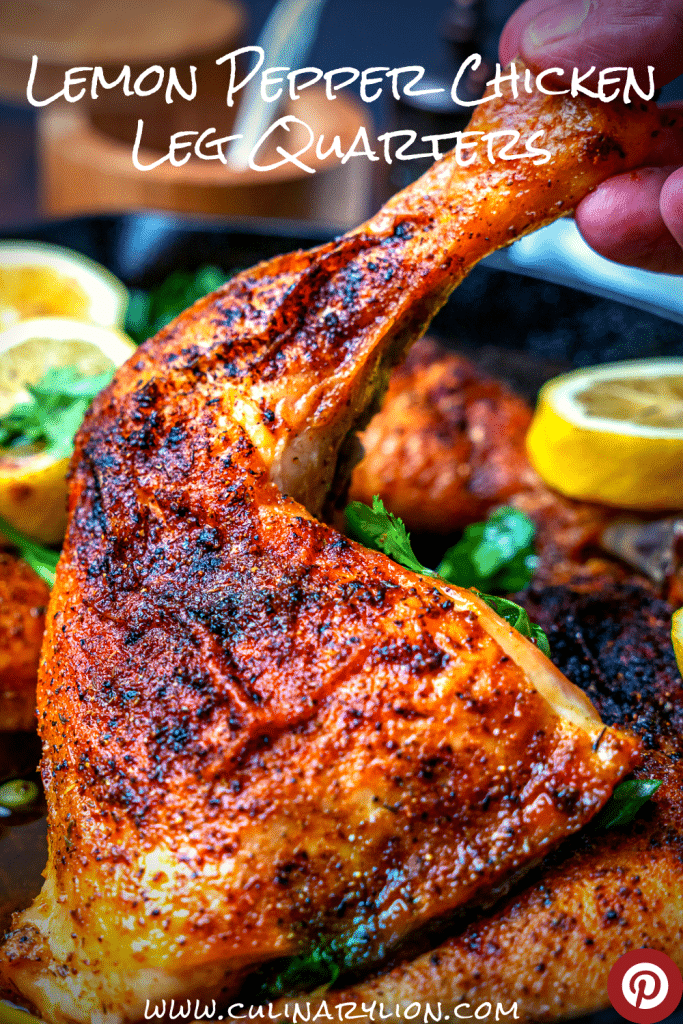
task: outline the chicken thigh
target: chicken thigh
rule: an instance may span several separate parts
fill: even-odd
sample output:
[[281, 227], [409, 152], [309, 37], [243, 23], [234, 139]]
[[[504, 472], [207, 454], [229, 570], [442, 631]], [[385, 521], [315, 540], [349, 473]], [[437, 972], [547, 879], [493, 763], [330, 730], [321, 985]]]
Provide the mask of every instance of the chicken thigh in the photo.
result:
[[[418, 1001], [454, 1020], [454, 1007], [463, 1004], [457, 1014], [464, 1019], [483, 1003], [500, 1004], [509, 1012], [514, 1003], [519, 1022], [557, 1021], [608, 1008], [607, 979], [616, 960], [629, 950], [643, 948], [662, 950], [683, 970], [683, 684], [669, 639], [672, 608], [640, 583], [617, 583], [580, 594], [561, 586], [533, 586], [525, 601], [528, 611], [547, 629], [554, 656], [567, 674], [590, 694], [607, 721], [628, 726], [642, 737], [645, 753], [636, 776], [661, 780], [662, 786], [632, 824], [609, 830], [592, 828], [554, 853], [524, 887], [492, 914], [482, 917], [434, 949], [371, 980], [324, 994], [329, 1012], [336, 1018], [335, 1006], [346, 1003], [373, 1008], [365, 1017], [356, 1009], [356, 1019], [378, 1020], [381, 1004], [385, 1020], [401, 1020], [404, 1009]], [[296, 1003], [291, 999], [273, 1008], [291, 1021]], [[315, 1015], [318, 1000], [309, 1000], [311, 1014]]]

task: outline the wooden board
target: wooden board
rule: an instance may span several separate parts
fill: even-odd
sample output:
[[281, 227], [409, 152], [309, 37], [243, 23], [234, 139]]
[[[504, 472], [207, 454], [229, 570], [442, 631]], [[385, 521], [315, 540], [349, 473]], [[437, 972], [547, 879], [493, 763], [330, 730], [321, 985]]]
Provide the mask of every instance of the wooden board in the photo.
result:
[[111, 73], [128, 63], [137, 71], [154, 64], [166, 67], [174, 63], [184, 66], [229, 52], [241, 44], [246, 32], [247, 18], [245, 9], [238, 0], [108, 0], [97, 4], [89, 0], [23, 0], [2, 5], [0, 40], [0, 95], [25, 102], [32, 55], [40, 57], [35, 92], [36, 98], [46, 98], [61, 88], [65, 69], [73, 67], [102, 65]]
[[[76, 105], [45, 108], [39, 127], [39, 147], [42, 178], [42, 203], [45, 214], [58, 216], [92, 212], [110, 212], [146, 208], [238, 216], [287, 217], [346, 227], [363, 221], [371, 208], [371, 165], [365, 157], [353, 158], [344, 166], [333, 156], [322, 162], [309, 154], [302, 158], [317, 169], [312, 175], [290, 164], [270, 172], [234, 171], [217, 160], [209, 162], [193, 158], [182, 167], [173, 167], [167, 162], [152, 170], [140, 171], [133, 166], [130, 144], [117, 141], [94, 128]], [[310, 126], [316, 137], [324, 133], [328, 146], [336, 133], [341, 137], [342, 151], [350, 147], [360, 126], [369, 127], [367, 112], [357, 100], [340, 96], [331, 104], [321, 89], [310, 88], [290, 109]], [[261, 158], [264, 164], [280, 159], [273, 151], [278, 142], [296, 152], [295, 136], [284, 133], [278, 140], [273, 137], [270, 158], [265, 150]], [[140, 160], [149, 163], [164, 154], [147, 150], [140, 153]]]

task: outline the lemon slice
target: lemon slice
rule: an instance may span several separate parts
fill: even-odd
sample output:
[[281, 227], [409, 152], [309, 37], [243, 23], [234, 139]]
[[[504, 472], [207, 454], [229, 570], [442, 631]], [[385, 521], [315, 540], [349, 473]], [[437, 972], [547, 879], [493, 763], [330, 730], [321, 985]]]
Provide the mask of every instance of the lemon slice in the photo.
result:
[[567, 496], [635, 510], [667, 510], [683, 508], [683, 358], [667, 358], [609, 364], [577, 371], [555, 378], [543, 387], [527, 439], [527, 449], [532, 464], [546, 483]]
[[78, 253], [61, 247], [29, 242], [2, 242], [0, 246], [0, 331], [26, 319], [42, 316], [63, 316], [107, 326], [123, 326], [128, 301], [128, 293], [121, 281], [103, 267]]
[[[111, 370], [120, 365], [136, 350], [132, 341], [116, 329], [103, 327], [65, 318], [40, 318], [22, 322], [0, 333], [0, 416], [4, 416], [17, 404], [31, 399], [25, 386], [37, 384], [49, 369], [73, 365], [83, 376], [92, 376]], [[0, 515], [27, 536], [46, 544], [58, 544], [63, 537], [66, 523], [66, 474], [69, 458], [57, 458], [47, 450], [38, 450], [33, 445], [0, 449]]]
[[672, 639], [674, 651], [680, 672], [683, 676], [683, 607], [673, 614], [672, 625]]

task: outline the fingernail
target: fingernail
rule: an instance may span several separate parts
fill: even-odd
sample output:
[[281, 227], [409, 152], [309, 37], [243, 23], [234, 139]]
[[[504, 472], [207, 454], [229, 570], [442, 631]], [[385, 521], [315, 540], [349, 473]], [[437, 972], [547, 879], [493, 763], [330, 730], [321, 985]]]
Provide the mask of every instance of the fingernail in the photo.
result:
[[578, 31], [586, 18], [591, 8], [592, 0], [568, 0], [568, 2], [562, 2], [538, 15], [525, 30], [525, 50], [542, 48], [560, 41], [570, 36]]

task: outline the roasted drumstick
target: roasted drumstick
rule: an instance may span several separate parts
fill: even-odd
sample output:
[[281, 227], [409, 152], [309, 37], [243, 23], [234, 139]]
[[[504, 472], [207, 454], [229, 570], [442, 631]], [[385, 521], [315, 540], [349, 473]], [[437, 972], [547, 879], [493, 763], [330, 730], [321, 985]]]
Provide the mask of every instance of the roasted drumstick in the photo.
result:
[[633, 763], [635, 738], [604, 725], [587, 699], [537, 650], [470, 593], [404, 570], [389, 559], [349, 541], [318, 519], [350, 434], [376, 404], [390, 368], [478, 258], [570, 209], [606, 176], [641, 163], [661, 122], [656, 109], [555, 100], [538, 95], [495, 99], [478, 110], [472, 131], [519, 130], [523, 138], [543, 129], [550, 164], [489, 162], [485, 148], [467, 169], [448, 156], [355, 232], [319, 248], [280, 257], [240, 274], [147, 342], [96, 400], [75, 442], [66, 540], [50, 604], [37, 698], [51, 841], [45, 886], [31, 908], [17, 916], [0, 952], [0, 969], [6, 993], [52, 1022], [135, 1022], [164, 998], [228, 998], [257, 966], [327, 943], [342, 952], [342, 968], [358, 971], [380, 962], [420, 928], [498, 896], [555, 845], [589, 821]]

